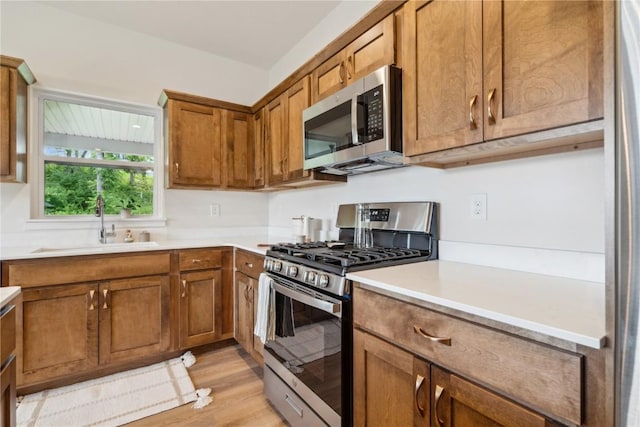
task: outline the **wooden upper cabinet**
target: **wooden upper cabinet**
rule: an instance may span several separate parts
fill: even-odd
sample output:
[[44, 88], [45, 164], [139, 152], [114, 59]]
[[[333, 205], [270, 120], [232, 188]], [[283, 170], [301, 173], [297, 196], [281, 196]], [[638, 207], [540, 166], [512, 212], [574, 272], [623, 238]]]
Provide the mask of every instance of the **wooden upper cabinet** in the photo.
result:
[[478, 1], [445, 1], [438, 0], [430, 2], [407, 2], [404, 19], [403, 86], [405, 155], [412, 155], [479, 142], [483, 140], [482, 121], [483, 96], [482, 87], [482, 3]]
[[486, 104], [485, 127], [485, 140], [493, 139], [597, 119], [603, 116], [603, 2], [599, 1], [485, 1], [484, 6], [483, 39], [484, 53], [484, 92]]
[[226, 141], [226, 170], [227, 176], [226, 183], [226, 187], [230, 188], [245, 189], [251, 189], [255, 187], [254, 177], [255, 173], [254, 163], [255, 161], [255, 148], [253, 142], [254, 131], [253, 129], [254, 123], [251, 114], [232, 111], [223, 111], [223, 129], [222, 133]]
[[264, 120], [266, 107], [253, 114], [253, 123], [252, 127], [253, 133], [254, 161], [253, 178], [254, 176], [254, 188], [263, 188], [265, 185], [265, 176], [266, 172], [265, 167], [266, 162], [265, 161], [266, 157], [265, 148], [265, 122]]
[[220, 187], [222, 183], [221, 166], [222, 159], [221, 114], [220, 109], [208, 106], [170, 99], [168, 103], [169, 111], [168, 135], [169, 139], [169, 187], [204, 187], [213, 188]]
[[309, 106], [309, 77], [306, 76], [269, 104], [266, 109], [266, 121], [267, 137], [266, 141], [268, 157], [268, 177], [267, 181], [269, 185], [277, 184], [306, 177], [310, 173], [303, 168], [303, 146], [302, 111]]
[[35, 82], [35, 78], [26, 64], [22, 59], [0, 55], [0, 182], [14, 182], [23, 183], [27, 182], [27, 109], [28, 105], [27, 86]]
[[312, 102], [316, 102], [344, 87], [356, 80], [365, 76], [381, 66], [395, 63], [395, 22], [393, 14], [391, 14], [363, 34], [342, 50], [324, 62], [313, 71], [311, 76]]
[[[404, 8], [403, 23], [403, 93], [405, 154], [412, 156], [591, 121], [603, 117], [603, 1], [452, 1], [435, 0], [430, 2], [407, 2]], [[510, 153], [508, 147], [492, 145], [483, 150], [467, 151], [478, 157]], [[459, 155], [456, 161], [467, 160], [463, 151]], [[550, 148], [561, 143], [551, 143], [539, 148]], [[535, 150], [534, 144], [519, 151]], [[445, 165], [448, 160], [439, 158]]]

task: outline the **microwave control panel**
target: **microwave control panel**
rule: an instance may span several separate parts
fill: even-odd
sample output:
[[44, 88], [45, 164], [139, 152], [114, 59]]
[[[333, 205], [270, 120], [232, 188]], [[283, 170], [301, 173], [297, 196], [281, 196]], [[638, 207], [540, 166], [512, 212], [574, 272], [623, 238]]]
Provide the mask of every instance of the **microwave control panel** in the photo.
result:
[[364, 110], [364, 116], [366, 127], [364, 130], [364, 137], [362, 142], [368, 142], [381, 139], [384, 137], [383, 95], [383, 86], [382, 85], [363, 93], [360, 97]]

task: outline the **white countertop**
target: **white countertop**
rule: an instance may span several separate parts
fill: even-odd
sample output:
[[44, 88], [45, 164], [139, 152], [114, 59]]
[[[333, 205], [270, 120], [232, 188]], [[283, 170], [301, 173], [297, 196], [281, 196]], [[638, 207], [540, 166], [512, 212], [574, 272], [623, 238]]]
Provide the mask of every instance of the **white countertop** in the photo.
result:
[[222, 246], [232, 246], [264, 255], [270, 244], [287, 241], [287, 238], [268, 236], [224, 236], [205, 239], [177, 240], [171, 240], [152, 242], [117, 243], [85, 245], [61, 245], [41, 247], [6, 247], [0, 249], [0, 260], [30, 259], [69, 256], [150, 251]]
[[21, 289], [19, 286], [13, 286], [9, 287], [0, 287], [0, 309], [5, 306], [6, 302], [7, 303], [16, 296], [20, 293]]
[[574, 343], [598, 349], [603, 347], [605, 340], [605, 284], [448, 261], [430, 261], [346, 274], [347, 278], [362, 283], [365, 288], [381, 290], [450, 308]]

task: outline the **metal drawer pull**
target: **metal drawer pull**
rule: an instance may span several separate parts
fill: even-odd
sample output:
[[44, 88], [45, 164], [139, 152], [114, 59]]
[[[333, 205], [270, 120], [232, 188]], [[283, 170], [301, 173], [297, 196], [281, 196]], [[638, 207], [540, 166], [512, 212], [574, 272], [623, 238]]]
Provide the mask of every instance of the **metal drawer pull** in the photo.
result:
[[192, 258], [192, 263], [194, 264], [202, 262], [201, 259], [194, 258], [193, 260]]
[[423, 330], [423, 329], [416, 325], [414, 325], [413, 328], [415, 333], [433, 342], [436, 342], [444, 345], [451, 346], [451, 338], [443, 337], [438, 337], [430, 335]]
[[474, 113], [474, 107], [476, 103], [478, 97], [479, 96], [475, 95], [470, 99], [469, 104], [469, 126], [471, 130], [473, 130], [477, 129], [477, 125], [474, 116], [473, 111]]
[[94, 300], [95, 290], [91, 290], [89, 291], [90, 297], [90, 305], [89, 310], [94, 310], [95, 308], [94, 304]]
[[423, 375], [417, 374], [416, 378], [415, 387], [415, 403], [418, 411], [422, 417], [424, 417], [425, 411], [425, 407], [420, 405], [419, 396], [419, 392], [423, 384], [425, 379]]
[[495, 88], [490, 91], [487, 99], [488, 105], [488, 122], [491, 126], [496, 124], [496, 119], [494, 113], [493, 115], [492, 106], [493, 99], [494, 97], [496, 92]]
[[175, 173], [176, 177], [179, 177], [179, 163], [177, 162], [174, 164], [175, 168]]
[[346, 68], [348, 80], [349, 79], [353, 78], [351, 69], [350, 68], [355, 72], [355, 69], [353, 63], [352, 56], [349, 56], [347, 62], [347, 66]]
[[340, 63], [339, 72], [339, 83], [342, 84], [344, 83], [344, 79], [343, 75], [345, 66], [344, 67], [344, 62], [342, 62]]
[[108, 289], [103, 289], [103, 309], [108, 309], [107, 299]]
[[298, 415], [301, 418], [303, 418], [303, 409], [301, 408], [297, 405], [293, 401], [288, 394], [285, 394], [285, 400]]
[[251, 269], [252, 267], [253, 269], [253, 263], [245, 262], [245, 266]]
[[435, 401], [434, 418], [436, 423], [439, 427], [443, 427], [444, 425], [444, 420], [441, 419], [438, 409], [439, 409], [439, 403], [441, 399], [442, 393], [444, 392], [444, 388], [440, 385], [436, 385], [435, 390], [434, 397], [435, 395]]
[[181, 297], [185, 297], [186, 295], [187, 283], [186, 279], [183, 279], [182, 282], [182, 290]]

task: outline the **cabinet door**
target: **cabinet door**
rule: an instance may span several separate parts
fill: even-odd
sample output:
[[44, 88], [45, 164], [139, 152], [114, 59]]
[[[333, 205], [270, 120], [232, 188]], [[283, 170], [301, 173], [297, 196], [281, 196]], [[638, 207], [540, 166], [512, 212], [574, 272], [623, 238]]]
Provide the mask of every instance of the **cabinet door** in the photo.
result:
[[541, 427], [549, 425], [544, 417], [517, 404], [433, 365], [431, 369], [432, 377], [432, 404], [434, 425], [441, 427], [466, 427], [470, 426], [503, 427]]
[[221, 335], [221, 311], [222, 307], [221, 298], [221, 270], [205, 270], [180, 274], [180, 348], [187, 348], [215, 342]]
[[264, 112], [266, 108], [264, 108], [253, 115], [253, 128], [254, 165], [253, 174], [254, 178], [254, 182], [253, 184], [254, 188], [262, 188], [265, 184], [265, 131]]
[[358, 330], [354, 330], [354, 426], [404, 427], [409, 426], [428, 426], [430, 418], [430, 406], [428, 394], [430, 389], [429, 365], [411, 354], [378, 338]]
[[16, 359], [14, 355], [12, 355], [7, 363], [3, 366], [0, 372], [0, 426], [7, 427], [15, 427], [17, 423], [16, 414]]
[[303, 165], [304, 160], [303, 145], [303, 136], [302, 113], [309, 105], [309, 77], [305, 76], [304, 78], [289, 89], [286, 93], [285, 100], [286, 106], [285, 127], [286, 131], [285, 142], [284, 168], [286, 172], [286, 180], [296, 179], [308, 176], [309, 172], [304, 170]]
[[382, 66], [395, 63], [395, 24], [394, 15], [391, 14], [359, 37], [346, 48], [346, 57], [345, 62], [347, 81], [346, 85], [363, 77]]
[[311, 75], [312, 102], [317, 102], [334, 93], [342, 88], [346, 85], [347, 78], [345, 60], [345, 52], [341, 51], [325, 61], [314, 70]]
[[603, 117], [603, 1], [489, 1], [483, 3], [484, 11], [483, 31], [485, 80], [484, 87], [485, 110], [484, 129], [486, 140], [592, 120]]
[[236, 312], [235, 337], [239, 344], [250, 354], [253, 352], [253, 337], [254, 319], [253, 288], [255, 284], [255, 280], [241, 273], [236, 272]]
[[221, 170], [222, 152], [221, 129], [221, 110], [212, 107], [173, 100], [169, 100], [169, 131], [170, 149], [169, 186], [217, 187], [221, 186]]
[[405, 153], [411, 156], [479, 142], [483, 140], [482, 123], [483, 100], [482, 94], [482, 1], [456, 1], [437, 0], [430, 2], [406, 2], [403, 27], [404, 46], [403, 93]]
[[149, 277], [115, 280], [102, 283], [99, 288], [100, 336], [100, 365], [133, 359], [168, 351], [170, 343], [169, 312], [170, 308], [169, 281], [169, 276], [149, 276]]
[[0, 67], [0, 176], [4, 177], [11, 174], [11, 162], [15, 146], [12, 142], [12, 137], [16, 127], [13, 124], [15, 111], [13, 98], [16, 95], [12, 89], [12, 81], [15, 81], [17, 72], [7, 67]]
[[267, 141], [266, 153], [268, 154], [267, 175], [267, 184], [271, 185], [281, 183], [284, 179], [284, 161], [283, 154], [285, 143], [284, 139], [285, 135], [284, 120], [285, 120], [284, 95], [283, 95], [270, 102], [266, 108], [266, 129]]
[[226, 158], [227, 180], [226, 186], [230, 188], [250, 189], [254, 188], [254, 165], [255, 159], [253, 139], [253, 122], [249, 114], [231, 111], [224, 111], [223, 114], [224, 119], [223, 134], [226, 141]]
[[18, 369], [17, 378], [19, 387], [29, 384], [67, 375], [79, 373], [94, 368], [98, 365], [98, 316], [99, 310], [98, 285], [90, 284], [79, 284], [40, 288], [23, 289], [22, 293], [23, 297], [22, 316], [18, 316], [18, 353], [23, 355], [18, 360]]
[[[253, 338], [253, 342], [254, 358], [257, 358], [258, 362], [262, 365], [263, 361], [264, 344], [262, 342], [258, 337], [253, 334], [254, 326], [252, 323], [251, 334]], [[253, 295], [253, 315], [254, 323], [257, 318], [257, 312], [258, 290], [258, 281], [252, 279], [253, 281], [252, 285]]]
[[27, 83], [15, 68], [2, 66], [0, 70], [0, 182], [15, 182], [22, 183], [27, 182]]

